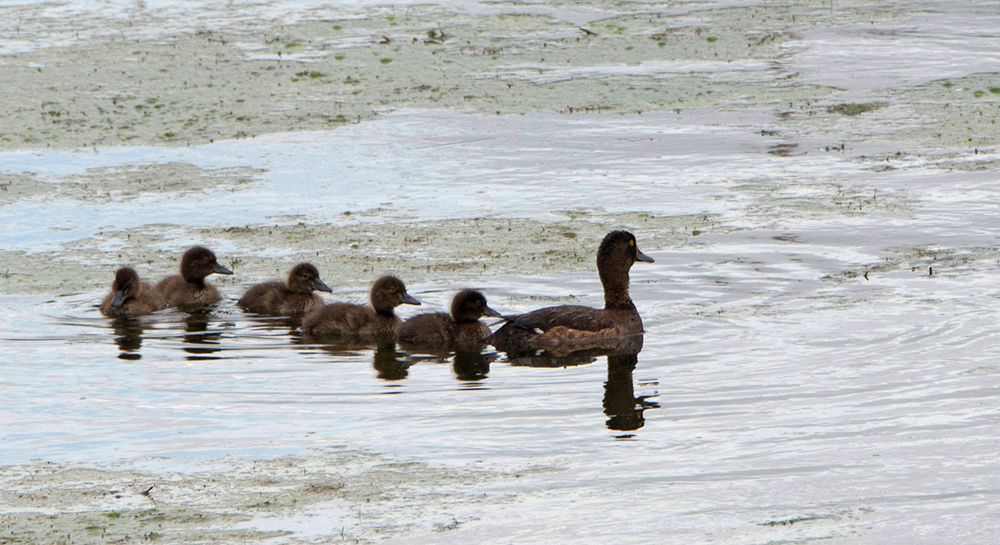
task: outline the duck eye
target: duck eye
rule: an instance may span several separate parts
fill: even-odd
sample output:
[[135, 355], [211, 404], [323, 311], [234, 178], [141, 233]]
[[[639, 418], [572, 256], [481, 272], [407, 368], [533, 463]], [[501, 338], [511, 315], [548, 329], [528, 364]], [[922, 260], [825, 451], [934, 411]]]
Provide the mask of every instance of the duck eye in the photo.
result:
[[630, 240], [629, 242], [630, 246], [635, 246], [635, 242], [634, 240]]

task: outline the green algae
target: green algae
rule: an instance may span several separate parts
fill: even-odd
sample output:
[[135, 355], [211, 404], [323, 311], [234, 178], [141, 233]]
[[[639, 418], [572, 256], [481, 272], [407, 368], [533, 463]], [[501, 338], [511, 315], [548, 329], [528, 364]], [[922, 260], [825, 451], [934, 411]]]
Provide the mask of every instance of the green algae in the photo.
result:
[[856, 116], [881, 109], [887, 107], [889, 103], [883, 102], [869, 102], [867, 103], [847, 103], [834, 105], [827, 107], [827, 112], [833, 114], [838, 114], [848, 116]]

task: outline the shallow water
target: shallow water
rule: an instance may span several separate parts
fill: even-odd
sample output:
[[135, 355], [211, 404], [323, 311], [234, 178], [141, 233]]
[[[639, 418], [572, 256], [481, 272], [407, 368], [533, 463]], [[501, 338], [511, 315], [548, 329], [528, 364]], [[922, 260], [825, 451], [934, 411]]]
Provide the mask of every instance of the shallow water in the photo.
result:
[[[948, 94], [960, 102], [996, 78], [987, 73], [965, 90], [936, 82], [994, 68], [992, 13], [987, 4], [918, 3], [876, 23], [844, 15], [838, 25], [802, 30], [776, 61], [801, 80], [846, 89], [812, 109], [756, 102], [648, 113], [484, 115], [444, 110], [402, 110], [335, 130], [272, 134], [187, 147], [136, 146], [0, 151], [0, 171], [30, 174], [38, 192], [0, 202], [0, 251], [35, 282], [62, 285], [62, 290], [25, 290], [0, 296], [0, 496], [8, 531], [45, 528], [13, 519], [13, 513], [97, 512], [103, 529], [112, 512], [148, 513], [147, 483], [164, 513], [177, 504], [243, 518], [214, 518], [212, 527], [295, 533], [226, 535], [216, 540], [340, 541], [343, 536], [368, 541], [462, 543], [651, 541], [661, 543], [994, 543], [1000, 535], [996, 457], [1000, 356], [997, 149], [926, 138], [925, 126], [965, 129], [958, 117], [944, 123], [920, 109]], [[503, 354], [427, 356], [402, 350], [327, 346], [299, 337], [292, 322], [246, 316], [233, 303], [249, 284], [285, 270], [292, 259], [315, 259], [338, 300], [363, 301], [370, 278], [387, 271], [400, 273], [424, 307], [400, 309], [403, 315], [446, 309], [453, 291], [470, 285], [485, 291], [492, 307], [508, 314], [559, 302], [601, 305], [592, 252], [604, 231], [625, 227], [636, 233], [639, 247], [657, 260], [632, 269], [632, 292], [647, 329], [636, 359], [590, 355], [571, 359], [510, 360]], [[134, 263], [152, 280], [177, 266], [166, 258], [192, 243], [208, 241], [226, 264], [242, 259], [236, 278], [220, 285], [228, 298], [206, 316], [171, 310], [123, 324], [96, 312], [117, 264]], [[367, 236], [389, 240], [396, 230], [430, 235], [356, 247], [324, 246], [323, 231], [360, 227]], [[567, 7], [528, 5], [582, 25], [616, 10], [611, 5]], [[26, 495], [61, 488], [103, 498], [64, 504], [29, 504]], [[465, 247], [450, 249], [449, 219], [480, 220]], [[838, 101], [887, 103], [857, 117], [826, 111]], [[873, 57], [859, 71], [829, 60], [852, 47]], [[480, 247], [475, 230], [517, 221], [492, 247]], [[330, 272], [353, 251], [373, 263], [342, 278]], [[180, 482], [229, 490], [213, 506], [204, 494], [176, 492]], [[77, 542], [98, 540], [89, 523], [74, 519], [63, 527]], [[178, 187], [136, 189], [132, 170], [153, 180], [180, 179]], [[14, 477], [53, 474], [50, 490]], [[614, 70], [661, 78], [657, 67], [622, 67]], [[423, 266], [451, 259], [476, 265], [470, 269]], [[570, 67], [567, 73], [608, 75], [602, 66]], [[203, 530], [172, 536], [180, 542], [206, 536]], [[988, 90], [976, 107], [996, 109]], [[495, 258], [500, 246], [524, 260]], [[73, 473], [92, 466], [105, 473], [97, 477]], [[337, 483], [295, 480], [333, 476]]]

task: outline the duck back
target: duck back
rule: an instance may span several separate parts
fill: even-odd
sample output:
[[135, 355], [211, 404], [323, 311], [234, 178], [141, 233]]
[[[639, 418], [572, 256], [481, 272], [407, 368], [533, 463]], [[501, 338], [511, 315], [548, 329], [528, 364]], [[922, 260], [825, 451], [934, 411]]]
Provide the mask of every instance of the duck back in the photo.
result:
[[204, 283], [200, 286], [187, 281], [180, 275], [172, 275], [161, 280], [155, 288], [166, 301], [170, 305], [215, 303], [221, 301], [222, 297], [218, 289], [213, 285]]
[[467, 350], [465, 349], [479, 350], [487, 344], [487, 340], [492, 333], [489, 327], [483, 323], [478, 321], [471, 323], [459, 323], [454, 325], [453, 340], [454, 344], [460, 349]]
[[256, 285], [249, 289], [238, 302], [238, 306], [249, 312], [270, 315], [298, 315], [305, 314], [323, 305], [323, 300], [318, 294], [297, 292], [290, 290], [284, 282], [277, 280]]
[[451, 343], [453, 339], [453, 320], [449, 314], [441, 312], [416, 315], [403, 322], [398, 331], [398, 340], [402, 342], [417, 345], [443, 345]]
[[565, 341], [623, 336], [642, 332], [641, 319], [637, 313], [624, 311], [612, 311], [577, 305], [564, 305], [544, 308], [520, 315], [509, 317], [507, 322], [490, 337], [489, 342], [498, 347], [532, 341]]
[[367, 306], [347, 303], [333, 303], [317, 308], [307, 315], [303, 322], [302, 329], [304, 333], [319, 336], [334, 336], [368, 338], [385, 338], [392, 339], [401, 320], [393, 314], [378, 314], [371, 308]]

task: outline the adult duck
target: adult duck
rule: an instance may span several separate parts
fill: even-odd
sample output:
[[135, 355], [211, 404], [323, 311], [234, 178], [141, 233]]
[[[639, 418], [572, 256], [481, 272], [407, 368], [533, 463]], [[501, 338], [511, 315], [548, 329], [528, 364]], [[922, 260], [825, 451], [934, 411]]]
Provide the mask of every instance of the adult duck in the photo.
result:
[[617, 230], [609, 233], [602, 241], [597, 253], [597, 268], [604, 291], [605, 305], [603, 309], [577, 305], [566, 305], [543, 308], [520, 315], [505, 317], [506, 323], [488, 339], [498, 350], [507, 351], [539, 342], [554, 342], [611, 338], [638, 334], [643, 331], [642, 320], [629, 294], [629, 270], [635, 262], [655, 262], [652, 258], [639, 251], [634, 235], [628, 231]]

